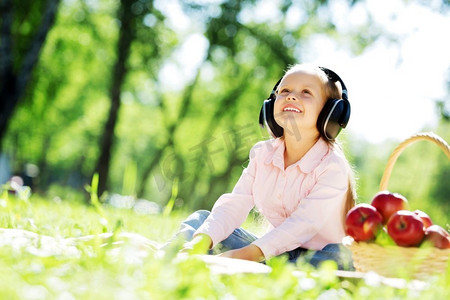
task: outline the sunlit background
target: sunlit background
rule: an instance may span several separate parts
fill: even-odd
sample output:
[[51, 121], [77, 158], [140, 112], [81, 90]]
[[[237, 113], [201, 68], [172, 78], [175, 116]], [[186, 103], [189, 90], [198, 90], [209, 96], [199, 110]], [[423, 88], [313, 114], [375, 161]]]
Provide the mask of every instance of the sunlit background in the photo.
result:
[[[11, 19], [2, 18], [2, 23], [12, 19], [10, 30], [2, 30], [2, 41], [15, 41], [9, 49], [7, 42], [0, 47], [2, 64], [12, 68], [12, 77], [0, 67], [2, 104], [14, 102], [7, 95], [18, 95], [17, 105], [10, 117], [6, 131], [1, 131], [0, 180], [4, 184], [12, 175], [19, 175], [30, 182], [32, 191], [53, 199], [74, 199], [88, 203], [86, 187], [93, 184], [93, 178], [99, 178], [98, 191], [101, 201], [112, 203], [124, 195], [135, 204], [138, 199], [150, 200], [162, 207], [171, 202], [175, 208], [210, 208], [219, 195], [231, 190], [247, 163], [250, 148], [259, 140], [269, 138], [267, 132], [258, 126], [259, 111], [264, 100], [289, 64], [307, 62], [331, 68], [342, 77], [348, 89], [352, 112], [348, 126], [339, 137], [358, 178], [358, 191], [361, 201], [368, 201], [377, 190], [389, 154], [399, 142], [418, 132], [432, 131], [449, 140], [450, 98], [450, 5], [448, 0], [337, 0], [321, 1], [299, 0], [124, 0], [120, 1], [98, 0], [41, 0], [26, 2], [9, 0], [13, 5]], [[448, 183], [449, 165], [437, 148], [431, 145], [418, 145], [403, 154], [394, 171], [390, 187], [424, 206], [440, 203], [442, 216], [448, 211]], [[35, 49], [37, 32], [53, 4], [55, 8], [55, 23], [51, 25], [31, 71], [22, 76], [21, 68]], [[8, 80], [25, 85], [11, 93]]]
[[[330, 1], [334, 21], [339, 32], [350, 32], [370, 20], [373, 27], [378, 27], [384, 34], [360, 54], [351, 53], [351, 44], [344, 40], [337, 41], [325, 33], [317, 33], [300, 49], [298, 56], [303, 58], [300, 62], [309, 62], [328, 67], [338, 73], [347, 85], [352, 106], [352, 114], [348, 129], [353, 134], [374, 143], [379, 143], [387, 139], [402, 140], [422, 130], [436, 126], [439, 117], [435, 100], [445, 100], [449, 103], [448, 84], [450, 73], [450, 14], [438, 10], [439, 1], [424, 1], [420, 4], [413, 1], [391, 0], [368, 0], [350, 7], [347, 1]], [[202, 60], [208, 42], [202, 34], [195, 31], [197, 24], [184, 13], [178, 0], [158, 1], [157, 6], [169, 17], [168, 23], [175, 29], [189, 33], [174, 57], [174, 62], [167, 63], [161, 71], [161, 77], [169, 89], [179, 89], [194, 76], [194, 71]], [[256, 9], [242, 13], [241, 20], [268, 23], [275, 19], [285, 18], [288, 27], [295, 28], [309, 17], [295, 6], [283, 16], [277, 8], [280, 1], [265, 0], [260, 1]], [[271, 90], [272, 82], [268, 82], [267, 90]], [[219, 2], [211, 0], [202, 2]]]

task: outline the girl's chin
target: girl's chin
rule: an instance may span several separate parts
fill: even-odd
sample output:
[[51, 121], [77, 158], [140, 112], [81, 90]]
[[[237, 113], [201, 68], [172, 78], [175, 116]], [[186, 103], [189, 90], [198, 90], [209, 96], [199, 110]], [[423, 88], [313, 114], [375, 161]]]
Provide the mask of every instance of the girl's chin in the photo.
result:
[[303, 127], [302, 124], [303, 122], [299, 119], [300, 114], [291, 114], [293, 115], [289, 115], [281, 116], [275, 119], [276, 123], [281, 127], [284, 129], [287, 128], [299, 127]]
[[286, 132], [294, 134], [301, 133], [307, 134], [309, 135], [319, 133], [315, 124], [308, 125], [304, 123], [306, 122], [302, 122], [297, 119], [287, 118], [278, 118], [275, 120], [278, 125], [283, 128]]

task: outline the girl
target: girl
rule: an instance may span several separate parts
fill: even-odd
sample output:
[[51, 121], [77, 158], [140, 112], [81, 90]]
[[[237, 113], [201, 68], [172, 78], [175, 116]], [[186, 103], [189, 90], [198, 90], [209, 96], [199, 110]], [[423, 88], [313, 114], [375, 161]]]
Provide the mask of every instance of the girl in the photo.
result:
[[[177, 236], [189, 241], [184, 244], [184, 251], [196, 252], [214, 248], [218, 244], [229, 250], [219, 256], [257, 261], [261, 261], [287, 252], [290, 261], [294, 261], [307, 249], [316, 251], [311, 263], [316, 264], [325, 259], [336, 259], [339, 251], [338, 245], [344, 236], [344, 216], [354, 204], [354, 193], [351, 168], [339, 146], [335, 143], [335, 139], [341, 128], [346, 127], [350, 114], [350, 106], [347, 99], [347, 91], [343, 82], [336, 73], [328, 69], [302, 64], [298, 64], [289, 69], [275, 87], [269, 99], [265, 101], [261, 112], [260, 123], [266, 126], [273, 139], [257, 143], [250, 151], [250, 161], [231, 193], [223, 194], [217, 201], [211, 211], [197, 211], [183, 222]], [[261, 237], [257, 237], [239, 227], [245, 220], [250, 210], [255, 207], [270, 223], [270, 229]]]

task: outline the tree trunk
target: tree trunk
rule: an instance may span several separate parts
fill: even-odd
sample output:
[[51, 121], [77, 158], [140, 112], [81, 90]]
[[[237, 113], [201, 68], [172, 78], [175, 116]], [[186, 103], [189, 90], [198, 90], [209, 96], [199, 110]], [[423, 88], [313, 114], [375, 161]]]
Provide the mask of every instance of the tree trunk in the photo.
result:
[[113, 77], [111, 82], [110, 93], [111, 104], [106, 123], [104, 128], [100, 146], [100, 154], [95, 171], [99, 174], [98, 193], [99, 197], [107, 188], [107, 183], [110, 166], [111, 155], [115, 137], [114, 133], [120, 107], [122, 86], [127, 72], [127, 68], [126, 64], [129, 56], [132, 41], [134, 38], [135, 29], [134, 31], [134, 17], [131, 8], [134, 1], [132, 0], [122, 0], [119, 10], [119, 19], [121, 24], [117, 49], [118, 56], [114, 68]]
[[60, 0], [49, 0], [44, 13], [42, 19], [39, 29], [33, 39], [31, 46], [25, 55], [19, 70], [16, 75], [13, 68], [13, 51], [12, 47], [13, 33], [12, 34], [13, 16], [12, 1], [8, 0], [0, 0], [0, 15], [2, 20], [0, 32], [0, 126], [0, 148], [10, 120], [31, 78], [32, 72], [38, 61], [41, 50], [45, 42], [47, 36], [54, 23]]

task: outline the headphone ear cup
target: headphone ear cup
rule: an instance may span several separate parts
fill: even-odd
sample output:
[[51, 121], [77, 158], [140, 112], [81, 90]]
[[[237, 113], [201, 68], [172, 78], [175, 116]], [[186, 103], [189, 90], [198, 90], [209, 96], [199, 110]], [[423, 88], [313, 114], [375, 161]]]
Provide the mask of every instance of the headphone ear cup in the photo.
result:
[[[260, 114], [260, 124], [267, 129], [270, 134], [275, 138], [283, 136], [283, 132], [284, 132], [283, 128], [276, 123], [274, 116], [274, 104], [275, 100], [270, 98], [266, 100], [265, 100], [262, 107]], [[261, 120], [265, 121], [263, 122], [265, 123], [261, 124]]]
[[265, 126], [264, 109], [265, 102], [264, 104], [263, 102], [263, 106], [262, 104], [259, 115], [259, 124], [261, 128], [264, 128]]
[[350, 102], [346, 99], [343, 100], [344, 105], [344, 109], [340, 119], [339, 122], [341, 127], [344, 128], [346, 127], [348, 123], [350, 118], [351, 110]]
[[350, 115], [350, 104], [347, 100], [341, 99], [329, 99], [325, 104], [322, 110], [319, 115], [317, 122], [317, 127], [319, 132], [321, 136], [328, 140], [334, 140], [337, 136], [342, 128], [345, 128], [348, 122]]

